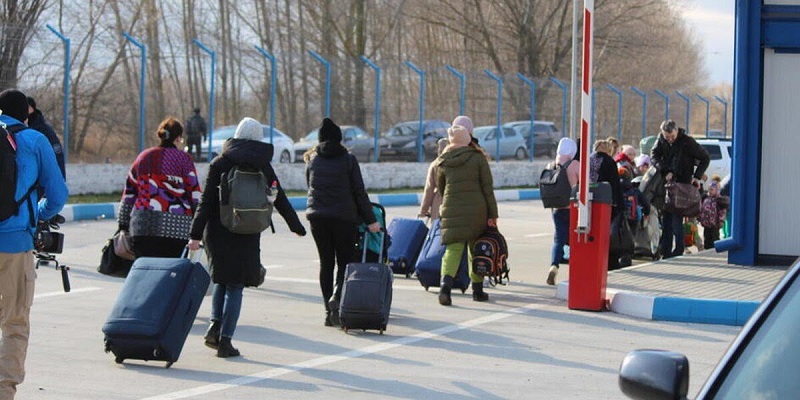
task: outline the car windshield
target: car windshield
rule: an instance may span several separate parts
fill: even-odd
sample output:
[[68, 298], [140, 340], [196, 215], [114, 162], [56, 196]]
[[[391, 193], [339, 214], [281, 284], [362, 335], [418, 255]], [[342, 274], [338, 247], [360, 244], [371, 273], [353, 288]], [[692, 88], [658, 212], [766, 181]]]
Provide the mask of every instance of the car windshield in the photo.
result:
[[795, 276], [795, 281], [779, 300], [773, 310], [751, 338], [720, 385], [714, 399], [783, 399], [796, 398], [800, 392], [800, 380], [797, 376], [797, 372], [800, 367], [800, 341], [795, 336], [800, 330], [800, 315], [797, 311], [800, 307], [800, 283]]
[[318, 139], [318, 130], [314, 130], [310, 132], [301, 140], [304, 141], [317, 141]]
[[495, 137], [496, 127], [485, 126], [487, 127], [481, 127], [475, 128], [473, 132], [473, 136], [480, 140], [492, 139]]
[[225, 128], [220, 128], [212, 132], [212, 139], [216, 141], [219, 140], [226, 140], [232, 137], [235, 133], [236, 127], [223, 127]]

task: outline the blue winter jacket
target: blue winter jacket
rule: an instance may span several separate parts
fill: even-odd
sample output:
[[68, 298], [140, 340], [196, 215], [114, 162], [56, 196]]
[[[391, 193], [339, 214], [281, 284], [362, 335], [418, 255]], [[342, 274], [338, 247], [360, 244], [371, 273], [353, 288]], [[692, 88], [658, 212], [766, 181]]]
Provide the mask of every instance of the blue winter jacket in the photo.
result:
[[[38, 182], [44, 190], [45, 198], [40, 201], [35, 189], [30, 195], [35, 205], [34, 210], [35, 216], [34, 220], [48, 220], [55, 216], [63, 207], [68, 197], [68, 190], [60, 170], [52, 147], [44, 135], [33, 129], [27, 128], [15, 134], [17, 145], [17, 156], [16, 160], [18, 173], [16, 189], [16, 199], [22, 197], [34, 183]], [[0, 253], [19, 253], [33, 250], [33, 235], [35, 231], [35, 226], [31, 226], [29, 210], [27, 203], [23, 203], [20, 207], [18, 214], [0, 222]], [[0, 122], [9, 127], [22, 123], [11, 117], [0, 114]]]

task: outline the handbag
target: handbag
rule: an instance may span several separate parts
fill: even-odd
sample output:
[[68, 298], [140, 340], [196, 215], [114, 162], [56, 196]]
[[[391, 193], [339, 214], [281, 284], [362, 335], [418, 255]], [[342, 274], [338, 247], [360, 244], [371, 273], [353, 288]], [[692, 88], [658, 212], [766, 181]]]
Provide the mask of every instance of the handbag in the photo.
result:
[[248, 287], [257, 287], [263, 284], [265, 280], [266, 270], [260, 263], [257, 268], [250, 268], [246, 271], [243, 284]]
[[676, 215], [686, 217], [697, 217], [700, 213], [702, 200], [700, 192], [694, 185], [687, 183], [670, 182], [665, 185], [666, 193], [665, 206], [665, 210]]
[[100, 265], [98, 266], [97, 270], [100, 274], [116, 277], [126, 278], [133, 264], [133, 261], [122, 258], [117, 255], [114, 248], [114, 239], [110, 238], [102, 249]]
[[128, 232], [121, 230], [116, 232], [112, 238], [113, 242], [113, 248], [116, 255], [124, 259], [133, 261], [135, 259], [135, 255], [133, 249], [133, 245], [132, 238]]

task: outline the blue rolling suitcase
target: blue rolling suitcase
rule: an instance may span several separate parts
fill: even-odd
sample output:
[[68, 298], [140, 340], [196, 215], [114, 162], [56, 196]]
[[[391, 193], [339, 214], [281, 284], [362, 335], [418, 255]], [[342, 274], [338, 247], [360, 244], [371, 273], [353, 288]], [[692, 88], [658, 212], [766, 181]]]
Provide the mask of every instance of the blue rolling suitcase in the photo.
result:
[[[342, 327], [346, 332], [350, 329], [360, 329], [365, 330], [370, 329], [379, 330], [381, 335], [386, 329], [388, 322], [392, 300], [392, 293], [393, 275], [391, 269], [385, 264], [381, 262], [352, 262], [347, 265], [343, 285], [339, 309], [339, 318]], [[362, 253], [362, 261], [366, 256], [366, 247]], [[381, 234], [381, 240], [385, 240], [385, 234]], [[379, 259], [383, 257], [382, 250]]]
[[[415, 266], [416, 273], [419, 281], [426, 290], [430, 287], [439, 287], [441, 276], [441, 263], [445, 248], [441, 242], [441, 237], [440, 220], [436, 218], [433, 222], [423, 245]], [[468, 289], [470, 282], [467, 259], [466, 248], [456, 276], [454, 279], [454, 288], [462, 289], [462, 293]]]
[[401, 274], [410, 277], [413, 272], [416, 261], [426, 237], [429, 229], [421, 219], [394, 218], [388, 226], [388, 233], [392, 239], [388, 251], [388, 255], [389, 265], [395, 274]]
[[116, 363], [121, 363], [126, 359], [167, 361], [167, 369], [178, 359], [210, 282], [210, 276], [201, 264], [185, 258], [155, 258], [143, 257], [136, 260], [126, 279], [107, 320], [102, 328], [105, 338], [105, 351], [114, 353]]

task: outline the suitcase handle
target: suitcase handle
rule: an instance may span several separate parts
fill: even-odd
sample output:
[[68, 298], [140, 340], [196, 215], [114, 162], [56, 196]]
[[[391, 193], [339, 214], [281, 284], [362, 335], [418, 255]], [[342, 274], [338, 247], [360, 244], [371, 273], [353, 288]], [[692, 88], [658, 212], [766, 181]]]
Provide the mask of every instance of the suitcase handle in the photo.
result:
[[[385, 229], [381, 228], [380, 232], [381, 242], [379, 253], [378, 262], [382, 262], [384, 246], [385, 244]], [[366, 263], [367, 244], [369, 236], [369, 230], [365, 230], [364, 239], [362, 253], [362, 263]]]
[[186, 258], [190, 260], [192, 262], [199, 262], [200, 258], [200, 250], [203, 250], [204, 248], [203, 244], [200, 244], [200, 249], [195, 251], [193, 250], [189, 250], [189, 249], [188, 245], [184, 247], [183, 251], [180, 258]]

